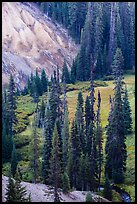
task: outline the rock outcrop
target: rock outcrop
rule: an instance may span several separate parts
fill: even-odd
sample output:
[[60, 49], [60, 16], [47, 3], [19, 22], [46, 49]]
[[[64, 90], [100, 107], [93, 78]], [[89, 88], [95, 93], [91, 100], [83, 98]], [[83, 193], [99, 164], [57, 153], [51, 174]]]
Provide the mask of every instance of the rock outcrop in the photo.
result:
[[68, 35], [67, 31], [60, 25], [54, 22], [54, 24], [50, 18], [49, 19], [46, 15], [42, 14], [35, 4], [30, 2], [3, 2], [2, 5], [2, 66], [2, 84], [7, 83], [10, 73], [14, 74], [15, 82], [21, 86], [23, 86], [26, 81], [27, 77], [32, 71], [34, 74], [37, 67], [39, 73], [43, 67], [49, 79], [53, 73], [53, 71], [56, 67], [58, 65], [60, 69], [60, 75], [62, 72], [62, 68], [64, 59], [65, 57], [69, 70], [73, 60], [77, 53], [78, 49], [73, 40]]

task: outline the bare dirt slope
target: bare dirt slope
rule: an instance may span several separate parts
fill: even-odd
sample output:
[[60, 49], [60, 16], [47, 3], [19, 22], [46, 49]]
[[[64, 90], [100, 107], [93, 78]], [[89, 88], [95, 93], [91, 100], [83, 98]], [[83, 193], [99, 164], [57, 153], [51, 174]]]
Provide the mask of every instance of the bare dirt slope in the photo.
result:
[[69, 68], [71, 67], [73, 59], [77, 52], [78, 48], [72, 40], [68, 35], [67, 31], [57, 24], [52, 22], [47, 16], [42, 14], [38, 8], [33, 3], [27, 2], [22, 3], [20, 2], [2, 2], [2, 45], [3, 79], [3, 83], [6, 83], [8, 79], [10, 73], [14, 73], [15, 80], [17, 83], [21, 83], [26, 80], [26, 76], [32, 72], [30, 71], [34, 72], [37, 67], [39, 71], [44, 68], [49, 78], [58, 64], [59, 66], [61, 75], [62, 65], [65, 57]]
[[[53, 202], [54, 200], [53, 192], [53, 188], [44, 184], [34, 184], [26, 182], [22, 182], [20, 183], [24, 186], [26, 186], [26, 191], [27, 189], [28, 194], [31, 193], [31, 198], [32, 202]], [[87, 193], [86, 191], [74, 191], [67, 194], [62, 194], [64, 193], [60, 192], [60, 198], [61, 202], [85, 202]], [[8, 181], [8, 177], [4, 176], [2, 176], [2, 200], [3, 202], [7, 201], [5, 200], [6, 186]], [[108, 200], [94, 194], [92, 194], [93, 196], [94, 202], [109, 202]]]

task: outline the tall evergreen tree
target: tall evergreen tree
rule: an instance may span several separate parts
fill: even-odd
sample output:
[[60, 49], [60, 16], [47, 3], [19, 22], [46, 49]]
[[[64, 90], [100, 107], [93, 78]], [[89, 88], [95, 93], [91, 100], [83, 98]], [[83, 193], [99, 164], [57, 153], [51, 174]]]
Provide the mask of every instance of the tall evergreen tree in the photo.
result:
[[71, 81], [70, 80], [70, 76], [67, 65], [65, 59], [64, 61], [62, 73], [62, 83], [64, 79], [65, 76], [65, 81], [68, 85]]
[[11, 137], [15, 134], [14, 123], [15, 125], [17, 121], [15, 113], [15, 110], [17, 106], [16, 105], [16, 96], [15, 92], [16, 93], [14, 80], [12, 75], [10, 75], [9, 84], [7, 96], [7, 111], [9, 123], [9, 130]]
[[42, 69], [41, 76], [41, 83], [42, 89], [42, 93], [47, 92], [47, 84], [48, 82], [45, 71], [46, 70]]
[[33, 125], [33, 139], [31, 143], [31, 149], [32, 155], [30, 157], [30, 165], [33, 170], [33, 175], [34, 183], [37, 183], [38, 181], [39, 165], [39, 142], [37, 130], [38, 124], [38, 111], [37, 109], [34, 117], [34, 121], [32, 125]]
[[42, 174], [44, 182], [45, 183], [49, 182], [48, 177], [49, 179], [50, 165], [51, 150], [52, 146], [52, 115], [49, 102], [50, 98], [49, 93], [48, 94], [47, 103], [45, 111], [44, 128], [44, 140], [42, 156], [43, 161], [42, 162]]
[[71, 83], [74, 84], [75, 84], [76, 80], [76, 73], [77, 67], [76, 60], [73, 60], [73, 63], [71, 69], [71, 78], [70, 76], [71, 80]]
[[6, 195], [5, 198], [6, 198], [6, 202], [15, 202], [15, 194], [16, 196], [15, 186], [13, 178], [11, 178], [11, 174], [10, 173], [8, 180], [7, 188], [6, 189], [7, 191], [5, 195]]
[[[69, 151], [69, 170], [70, 174], [69, 176], [71, 181], [72, 187], [77, 188], [79, 188], [79, 160], [81, 152], [80, 138], [78, 132], [77, 124], [75, 120], [73, 120], [71, 130], [71, 135], [70, 139], [71, 145], [71, 149], [69, 149], [70, 153]], [[71, 168], [70, 166], [71, 163]]]
[[40, 113], [41, 123], [42, 125], [44, 121], [45, 111], [45, 104], [43, 99], [42, 97], [41, 107], [40, 108]]
[[114, 3], [111, 3], [111, 10], [110, 25], [110, 32], [109, 43], [108, 56], [107, 60], [108, 58], [107, 65], [108, 63], [109, 73], [111, 73], [112, 72], [111, 67], [112, 61], [113, 63], [113, 58], [115, 53], [116, 45], [116, 34], [115, 36], [116, 30], [116, 2], [112, 2]]
[[84, 127], [84, 117], [83, 102], [83, 97], [81, 92], [78, 93], [77, 105], [76, 116], [75, 116], [77, 125], [77, 129], [80, 139], [80, 143], [81, 149], [84, 153], [85, 151], [85, 142]]
[[111, 188], [110, 182], [107, 176], [105, 178], [104, 190], [103, 193], [105, 198], [111, 201], [112, 199], [112, 186]]
[[42, 86], [40, 78], [38, 72], [37, 68], [36, 70], [35, 82], [36, 90], [36, 96], [38, 97], [42, 95]]
[[132, 121], [131, 110], [128, 98], [128, 94], [127, 87], [125, 84], [125, 87], [123, 101], [123, 106], [122, 104], [123, 110], [124, 123], [124, 127], [125, 133], [126, 135], [132, 132]]
[[63, 193], [68, 193], [70, 190], [70, 183], [68, 174], [65, 172], [64, 171], [62, 178], [62, 184], [63, 188], [62, 186]]
[[50, 164], [50, 179], [53, 184], [54, 188], [54, 202], [58, 202], [60, 201], [58, 191], [59, 185], [60, 187], [61, 177], [61, 167], [60, 160], [59, 141], [59, 137], [56, 124], [55, 122], [54, 132], [53, 130], [52, 145], [51, 157]]
[[63, 149], [63, 162], [64, 170], [66, 168], [68, 160], [68, 146], [69, 132], [69, 125], [68, 114], [67, 110], [65, 110], [64, 123], [63, 122], [62, 135]]
[[97, 190], [98, 180], [98, 171], [97, 156], [97, 144], [95, 132], [95, 127], [91, 126], [94, 125], [90, 122], [88, 133], [88, 139], [87, 148], [87, 152], [89, 159], [90, 176], [90, 187], [91, 191], [95, 191], [96, 188]]
[[105, 148], [106, 157], [105, 170], [105, 175], [107, 175], [109, 179], [112, 179], [112, 157], [111, 146], [110, 144], [112, 140], [113, 135], [112, 134], [113, 129], [112, 116], [114, 107], [114, 103], [111, 97], [112, 96], [109, 96], [110, 108], [110, 110], [108, 118], [108, 125], [106, 127], [106, 132], [107, 138]]
[[90, 122], [90, 101], [88, 96], [86, 97], [85, 106], [85, 126], [86, 140], [86, 146], [87, 144], [87, 137], [88, 129]]
[[97, 154], [98, 158], [98, 179], [99, 191], [100, 189], [100, 182], [101, 178], [102, 166], [103, 156], [102, 141], [103, 143], [102, 138], [102, 130], [101, 123], [100, 112], [100, 108], [101, 100], [100, 91], [98, 91], [98, 102], [97, 107], [98, 107], [97, 111], [96, 122], [96, 132], [97, 146], [97, 150], [98, 156]]
[[11, 158], [11, 173], [13, 176], [14, 178], [15, 176], [18, 162], [17, 159], [17, 155], [15, 145], [13, 142], [13, 148]]
[[122, 87], [123, 83], [122, 78], [122, 68], [121, 64], [122, 64], [120, 51], [118, 50], [117, 50], [115, 55], [114, 58], [113, 66], [115, 77], [114, 99], [114, 105], [111, 122], [112, 127], [111, 128], [111, 133], [112, 135], [109, 141], [109, 144], [107, 148], [108, 152], [107, 151], [107, 156], [110, 160], [110, 165], [112, 165], [112, 172], [110, 173], [111, 172], [107, 170], [107, 160], [106, 163], [106, 174], [107, 172], [110, 179], [112, 176], [114, 183], [120, 183], [124, 181], [124, 172], [126, 169], [126, 160], [127, 156], [126, 145], [125, 141], [126, 139], [124, 131], [124, 120], [122, 106]]
[[24, 187], [21, 185], [21, 181], [19, 177], [18, 171], [17, 171], [15, 179], [16, 179], [14, 182], [13, 177], [12, 179], [10, 174], [9, 177], [9, 178], [7, 186], [6, 198], [6, 202], [29, 202], [30, 200], [30, 195], [28, 198], [27, 195], [26, 187]]
[[130, 36], [132, 35], [131, 26], [132, 26], [131, 21], [130, 7], [128, 2], [121, 2], [123, 3], [119, 3], [119, 13], [120, 15], [122, 28], [124, 36], [124, 42], [122, 52], [123, 50], [124, 61], [124, 65], [125, 69], [131, 69], [132, 67], [132, 51], [133, 47], [132, 46], [132, 42], [131, 38], [134, 39]]

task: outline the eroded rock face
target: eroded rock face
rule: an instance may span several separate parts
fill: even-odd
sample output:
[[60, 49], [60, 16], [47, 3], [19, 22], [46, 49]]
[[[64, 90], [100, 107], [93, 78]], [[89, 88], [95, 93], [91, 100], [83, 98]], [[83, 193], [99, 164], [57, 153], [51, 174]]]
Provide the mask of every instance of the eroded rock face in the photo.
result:
[[3, 68], [2, 72], [3, 76], [2, 80], [3, 84], [7, 82], [9, 77], [9, 73], [13, 73], [16, 77], [15, 81], [23, 86], [25, 82], [27, 77], [23, 77], [29, 75], [32, 71], [34, 74], [37, 67], [39, 71], [44, 68], [49, 79], [57, 65], [60, 67], [60, 75], [62, 69], [64, 58], [65, 58], [69, 68], [70, 69], [73, 60], [77, 53], [78, 48], [72, 40], [68, 35], [66, 30], [59, 25], [52, 22], [47, 16], [42, 14], [36, 6], [32, 3], [27, 2], [23, 3], [17, 2], [3, 2], [2, 5], [2, 52]]

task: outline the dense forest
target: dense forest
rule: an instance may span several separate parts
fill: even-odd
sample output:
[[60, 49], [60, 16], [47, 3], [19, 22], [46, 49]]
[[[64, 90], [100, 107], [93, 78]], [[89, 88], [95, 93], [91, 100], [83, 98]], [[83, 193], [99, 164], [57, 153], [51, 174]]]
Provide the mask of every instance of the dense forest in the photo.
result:
[[96, 70], [95, 77], [99, 78], [105, 75], [112, 75], [112, 64], [115, 52], [117, 48], [121, 49], [124, 60], [124, 72], [128, 69], [133, 69], [135, 65], [134, 59], [135, 45], [135, 2], [89, 2], [91, 3], [83, 2], [38, 2], [40, 9], [53, 20], [61, 24], [68, 29], [69, 34], [72, 36], [76, 43], [80, 43], [80, 49], [78, 54], [72, 66], [71, 70], [71, 74], [72, 82], [75, 82], [76, 80], [85, 81], [89, 80], [90, 75], [91, 57], [93, 58], [96, 63]]
[[[134, 2], [129, 3], [125, 2], [36, 2], [41, 11], [48, 16], [54, 21], [61, 24], [66, 28], [72, 37], [80, 46], [78, 54], [74, 60], [69, 73], [65, 58], [61, 76], [59, 73], [58, 65], [53, 75], [50, 80], [43, 69], [40, 77], [36, 68], [36, 75], [31, 74], [28, 79], [27, 83], [23, 90], [16, 89], [13, 76], [11, 74], [8, 88], [3, 91], [2, 98], [2, 165], [8, 162], [10, 163], [9, 182], [7, 196], [7, 202], [15, 201], [24, 202], [31, 202], [31, 196], [24, 198], [26, 190], [20, 186], [22, 175], [18, 164], [21, 156], [17, 151], [17, 146], [15, 138], [19, 131], [16, 127], [18, 123], [17, 114], [17, 104], [20, 96], [32, 96], [32, 102], [35, 106], [32, 125], [33, 130], [31, 138], [30, 147], [29, 167], [32, 173], [32, 180], [35, 184], [40, 182], [49, 185], [54, 186], [54, 202], [60, 202], [59, 191], [60, 187], [65, 194], [72, 189], [95, 192], [99, 191], [102, 184], [102, 171], [104, 175], [104, 191], [103, 196], [112, 201], [112, 188], [110, 184], [122, 184], [125, 180], [125, 176], [127, 160], [127, 150], [126, 141], [127, 135], [133, 133], [131, 108], [129, 103], [127, 86], [124, 80], [124, 75], [127, 71], [134, 70], [135, 62], [134, 58], [135, 28], [135, 23]], [[108, 102], [110, 106], [108, 121], [106, 127], [102, 128], [101, 108], [102, 98], [100, 90], [98, 90], [97, 97], [95, 97], [95, 79], [113, 80], [114, 84], [114, 94], [109, 97]], [[84, 102], [83, 96], [83, 92], [79, 91], [77, 97], [77, 104], [74, 118], [70, 123], [69, 116], [67, 96], [67, 84], [74, 84], [79, 81], [89, 81], [89, 94]], [[37, 130], [41, 130], [42, 138], [42, 147], [40, 148], [41, 141]], [[105, 144], [103, 134], [106, 133]], [[46, 100], [42, 99], [46, 94]], [[42, 97], [41, 103], [39, 98]], [[96, 101], [97, 107], [94, 106]], [[16, 182], [11, 179], [15, 178]]]

